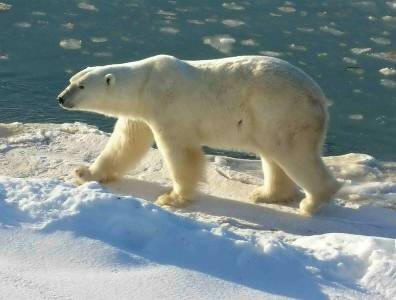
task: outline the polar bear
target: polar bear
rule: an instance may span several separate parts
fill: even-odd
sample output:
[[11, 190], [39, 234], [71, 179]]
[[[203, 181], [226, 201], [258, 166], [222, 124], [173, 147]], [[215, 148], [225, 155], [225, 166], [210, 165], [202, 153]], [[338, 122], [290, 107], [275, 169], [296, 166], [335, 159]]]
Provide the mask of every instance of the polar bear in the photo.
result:
[[315, 81], [298, 68], [280, 59], [262, 56], [244, 56], [210, 60], [188, 61], [165, 55], [160, 55], [133, 62], [87, 68], [71, 77], [69, 86], [57, 97], [62, 108], [70, 110], [90, 111], [118, 118], [113, 132], [104, 150], [90, 167], [81, 167], [74, 172], [79, 182], [93, 181], [106, 182], [116, 179], [137, 164], [155, 141], [168, 167], [173, 183], [173, 189], [157, 198], [156, 203], [160, 205], [181, 206], [191, 200], [204, 168], [204, 158], [201, 146], [206, 145], [217, 148], [228, 148], [257, 153], [261, 157], [265, 176], [264, 184], [253, 192], [249, 198], [254, 202], [282, 202], [295, 199], [298, 192], [297, 185], [305, 191], [305, 197], [300, 204], [300, 212], [305, 215], [311, 215], [330, 200], [340, 187], [321, 159], [321, 150], [327, 129], [328, 117], [326, 98]]

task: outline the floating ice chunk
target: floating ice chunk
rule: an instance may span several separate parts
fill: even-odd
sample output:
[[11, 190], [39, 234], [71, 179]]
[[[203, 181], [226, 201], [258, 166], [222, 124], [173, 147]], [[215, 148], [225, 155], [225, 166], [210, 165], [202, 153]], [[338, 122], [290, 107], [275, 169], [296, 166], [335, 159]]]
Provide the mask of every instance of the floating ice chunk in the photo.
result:
[[328, 53], [326, 52], [320, 52], [322, 53], [317, 53], [317, 56], [320, 57], [327, 57], [328, 55]]
[[91, 37], [91, 41], [95, 43], [103, 43], [108, 41], [109, 40], [105, 37]]
[[282, 7], [278, 7], [278, 11], [279, 10], [286, 13], [292, 13], [296, 12], [296, 9], [294, 7], [290, 6], [280, 6]]
[[357, 94], [363, 92], [359, 89], [353, 89], [353, 92]]
[[210, 17], [212, 18], [206, 18], [205, 21], [209, 23], [215, 23], [219, 21], [214, 17]]
[[92, 4], [90, 4], [86, 2], [80, 2], [78, 5], [79, 8], [85, 10], [94, 11], [98, 11], [98, 9]]
[[241, 43], [242, 45], [247, 46], [257, 46], [258, 44], [255, 40], [251, 39], [246, 39], [248, 40], [242, 40]]
[[47, 13], [40, 11], [33, 11], [32, 14], [34, 16], [46, 16], [47, 14]]
[[283, 53], [274, 51], [259, 51], [260, 54], [266, 56], [275, 57], [279, 57], [283, 56]]
[[131, 40], [129, 37], [125, 36], [121, 36], [120, 39], [125, 42], [130, 42]]
[[343, 61], [348, 64], [352, 64], [355, 65], [357, 64], [357, 60], [352, 58], [347, 57], [343, 57]]
[[356, 74], [360, 75], [364, 73], [364, 69], [360, 68], [362, 67], [349, 66], [345, 68], [347, 69], [346, 70]]
[[72, 23], [69, 22], [67, 23], [62, 24], [62, 27], [65, 29], [69, 30], [73, 30], [75, 25]]
[[61, 41], [59, 46], [65, 49], [72, 50], [80, 49], [82, 46], [82, 41], [80, 40], [75, 39], [71, 38], [72, 39], [66, 39]]
[[176, 16], [176, 13], [170, 11], [160, 10], [162, 9], [158, 10], [156, 14], [166, 16]]
[[388, 52], [383, 52], [375, 53], [371, 54], [371, 56], [376, 58], [396, 63], [396, 51], [392, 51]]
[[383, 16], [382, 19], [384, 22], [388, 22], [391, 23], [396, 22], [396, 16]]
[[290, 44], [289, 47], [290, 49], [300, 51], [307, 51], [307, 48], [305, 46], [301, 45], [297, 45], [293, 43], [294, 44]]
[[377, 44], [382, 45], [390, 45], [391, 43], [392, 42], [388, 39], [383, 37], [372, 37], [369, 39]]
[[393, 2], [386, 2], [387, 5], [392, 9], [396, 10], [396, 1], [391, 1]]
[[270, 16], [277, 17], [282, 17], [282, 15], [271, 12], [270, 15]]
[[306, 27], [297, 27], [297, 30], [301, 32], [303, 32], [310, 33], [314, 31], [314, 28]]
[[206, 22], [199, 20], [194, 19], [190, 20], [187, 20], [188, 23], [196, 25], [204, 25], [205, 23]]
[[12, 7], [12, 5], [10, 4], [4, 3], [0, 3], [0, 12], [7, 11], [11, 9]]
[[5, 60], [9, 59], [9, 56], [6, 54], [1, 54], [0, 52], [0, 60]]
[[381, 79], [380, 81], [381, 85], [382, 85], [389, 88], [396, 88], [396, 82], [395, 80], [385, 79]]
[[93, 55], [97, 57], [111, 57], [114, 55], [110, 52], [95, 52]]
[[360, 9], [361, 11], [370, 12], [375, 12], [377, 8], [377, 6], [375, 2], [373, 1], [359, 1], [355, 2], [352, 2], [350, 5], [353, 7]]
[[353, 54], [358, 55], [364, 54], [372, 50], [370, 49], [372, 48], [352, 48], [351, 51]]
[[233, 44], [237, 41], [232, 37], [228, 35], [219, 35], [215, 36], [203, 37], [203, 43], [208, 45], [223, 53], [227, 54], [231, 52]]
[[383, 74], [381, 75], [389, 76], [396, 75], [396, 69], [390, 68], [383, 68], [379, 70], [379, 73]]
[[227, 9], [234, 10], [242, 10], [246, 9], [242, 6], [234, 2], [229, 2], [231, 3], [223, 3], [222, 6]]
[[362, 120], [364, 118], [362, 114], [352, 114], [348, 116], [350, 118], [348, 119], [357, 120]]
[[174, 27], [166, 26], [167, 27], [162, 27], [160, 28], [160, 32], [170, 34], [176, 34], [180, 32], [180, 30]]
[[340, 36], [345, 34], [345, 32], [343, 32], [335, 28], [334, 28], [327, 26], [322, 26], [321, 25], [320, 30], [324, 32], [329, 33], [336, 36]]
[[22, 28], [29, 28], [31, 27], [31, 23], [25, 22], [20, 22], [13, 24], [17, 27]]
[[240, 20], [230, 19], [226, 19], [222, 21], [223, 24], [229, 27], [237, 27], [241, 26], [245, 24], [244, 22]]

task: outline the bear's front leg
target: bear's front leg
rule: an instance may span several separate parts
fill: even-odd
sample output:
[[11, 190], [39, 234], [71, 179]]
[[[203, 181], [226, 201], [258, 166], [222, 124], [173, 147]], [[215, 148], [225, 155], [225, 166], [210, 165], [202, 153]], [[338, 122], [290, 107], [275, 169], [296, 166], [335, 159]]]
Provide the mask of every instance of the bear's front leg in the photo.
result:
[[125, 118], [119, 118], [116, 124], [113, 132], [105, 148], [92, 165], [88, 167], [84, 166], [77, 168], [74, 172], [78, 185], [89, 181], [97, 181], [101, 183], [112, 181], [120, 177], [137, 163], [149, 149], [153, 142], [153, 135], [148, 125], [143, 122], [132, 120]]
[[166, 205], [176, 207], [180, 207], [185, 205], [192, 199], [199, 180], [201, 179], [204, 163], [204, 159], [200, 145], [181, 145], [176, 143], [176, 140], [168, 140], [161, 138], [162, 139], [156, 137], [156, 141], [168, 167], [173, 183], [173, 189], [170, 191], [158, 197], [155, 203], [161, 206]]

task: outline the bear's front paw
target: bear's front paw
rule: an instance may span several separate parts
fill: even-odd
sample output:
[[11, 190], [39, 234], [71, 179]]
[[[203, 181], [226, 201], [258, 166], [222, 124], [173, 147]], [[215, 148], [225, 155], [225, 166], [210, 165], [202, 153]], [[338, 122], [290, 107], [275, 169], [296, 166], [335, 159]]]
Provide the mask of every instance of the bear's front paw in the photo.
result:
[[155, 204], [162, 206], [182, 207], [186, 205], [187, 204], [189, 200], [186, 199], [181, 196], [175, 192], [173, 191], [171, 191], [164, 194], [163, 194], [156, 199]]
[[90, 168], [86, 166], [81, 166], [74, 171], [74, 174], [76, 178], [76, 183], [78, 184], [82, 184], [86, 182], [92, 181], [96, 181], [100, 183], [107, 183], [115, 180], [118, 178], [115, 176], [110, 174], [104, 175], [103, 174], [99, 175], [92, 172]]
[[79, 184], [82, 184], [86, 182], [92, 181], [96, 181], [89, 168], [89, 167], [86, 166], [82, 166], [74, 170], [74, 174], [76, 178], [76, 182]]

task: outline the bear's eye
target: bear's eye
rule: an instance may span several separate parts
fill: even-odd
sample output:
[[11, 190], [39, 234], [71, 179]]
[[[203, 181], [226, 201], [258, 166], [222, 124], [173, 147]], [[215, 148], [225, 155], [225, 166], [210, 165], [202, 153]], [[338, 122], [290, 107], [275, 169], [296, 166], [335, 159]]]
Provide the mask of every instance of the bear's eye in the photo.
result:
[[85, 88], [82, 84], [81, 86], [80, 84], [79, 89], [84, 89]]

